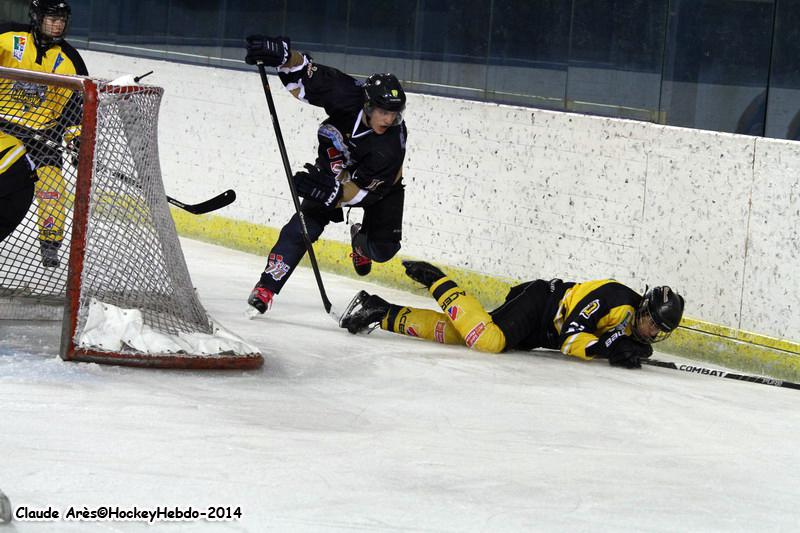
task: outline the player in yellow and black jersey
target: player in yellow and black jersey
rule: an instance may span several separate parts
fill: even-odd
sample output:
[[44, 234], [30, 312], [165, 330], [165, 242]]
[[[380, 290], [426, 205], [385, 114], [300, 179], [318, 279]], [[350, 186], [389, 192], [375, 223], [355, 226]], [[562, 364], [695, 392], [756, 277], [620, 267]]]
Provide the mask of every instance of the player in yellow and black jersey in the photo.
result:
[[[43, 265], [50, 268], [59, 266], [58, 251], [64, 236], [64, 225], [66, 217], [66, 186], [62, 171], [62, 142], [66, 141], [76, 148], [79, 137], [80, 105], [77, 94], [67, 89], [0, 78], [0, 130], [17, 138], [26, 146], [28, 155], [35, 165], [38, 178], [36, 193], [38, 208], [39, 236]], [[31, 25], [9, 23], [0, 25], [0, 66], [65, 75], [88, 75], [87, 70], [79, 53], [64, 40], [68, 28], [71, 12], [69, 4], [64, 0], [31, 0], [30, 9]]]
[[427, 287], [443, 312], [395, 305], [362, 291], [355, 297], [343, 315], [339, 325], [354, 334], [378, 324], [385, 330], [448, 344], [464, 344], [480, 351], [498, 353], [509, 350], [542, 348], [557, 349], [564, 354], [584, 359], [607, 358], [612, 365], [633, 368], [640, 368], [640, 359], [652, 355], [652, 343], [665, 339], [679, 325], [684, 309], [684, 299], [666, 286], [655, 287], [642, 296], [623, 284], [607, 279], [581, 283], [565, 282], [559, 279], [531, 281], [514, 287], [510, 290], [503, 305], [491, 312], [486, 312], [479, 302], [460, 288], [438, 268], [423, 262], [403, 261], [407, 275]]

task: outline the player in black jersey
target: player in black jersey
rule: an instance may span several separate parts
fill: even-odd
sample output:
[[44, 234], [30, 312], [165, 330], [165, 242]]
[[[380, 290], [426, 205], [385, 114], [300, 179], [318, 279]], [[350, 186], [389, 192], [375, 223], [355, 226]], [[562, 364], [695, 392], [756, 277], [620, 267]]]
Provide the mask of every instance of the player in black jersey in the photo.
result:
[[475, 298], [469, 295], [439, 269], [425, 262], [404, 261], [407, 275], [427, 287], [443, 312], [395, 305], [363, 291], [356, 295], [340, 320], [340, 326], [355, 334], [378, 325], [385, 330], [449, 344], [463, 344], [480, 351], [495, 353], [516, 349], [528, 350], [540, 347], [559, 350], [564, 354], [586, 359], [607, 358], [612, 365], [633, 368], [640, 368], [640, 359], [652, 355], [651, 344], [665, 339], [678, 327], [684, 308], [684, 299], [666, 286], [653, 287], [643, 297], [623, 284], [607, 279], [581, 283], [565, 282], [559, 279], [531, 281], [511, 288], [503, 305], [488, 314]]
[[[364, 208], [363, 222], [351, 226], [353, 264], [359, 275], [369, 274], [372, 261], [386, 262], [400, 250], [404, 194], [402, 167], [405, 154], [407, 131], [402, 115], [405, 108], [406, 96], [397, 78], [391, 74], [374, 74], [362, 83], [334, 68], [314, 63], [310, 55], [291, 50], [289, 38], [256, 35], [247, 38], [246, 63], [277, 67], [280, 79], [288, 90], [301, 101], [324, 108], [328, 116], [318, 129], [318, 152], [315, 161], [293, 176], [295, 186], [303, 201], [301, 206], [311, 242], [317, 240], [329, 222], [344, 221], [343, 206]], [[261, 313], [266, 311], [306, 252], [299, 218], [296, 213], [282, 229], [278, 240], [269, 253], [267, 265], [247, 302]]]

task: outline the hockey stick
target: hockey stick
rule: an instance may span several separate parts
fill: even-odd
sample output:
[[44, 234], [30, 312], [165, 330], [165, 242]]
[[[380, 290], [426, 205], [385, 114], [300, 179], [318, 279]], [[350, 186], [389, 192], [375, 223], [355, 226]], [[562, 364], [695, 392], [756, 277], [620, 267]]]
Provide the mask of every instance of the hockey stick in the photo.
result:
[[186, 204], [178, 200], [167, 195], [166, 198], [169, 203], [186, 211], [192, 214], [197, 215], [205, 214], [214, 211], [231, 204], [236, 198], [236, 194], [234, 190], [230, 189], [222, 193], [205, 201], [195, 204]]
[[[190, 213], [196, 215], [205, 214], [222, 208], [233, 203], [236, 199], [236, 195], [234, 190], [230, 189], [226, 191], [200, 203], [194, 204], [187, 204], [167, 195], [166, 198], [169, 203]], [[31, 138], [46, 145], [48, 147], [64, 153], [69, 156], [78, 156], [77, 150], [69, 146], [64, 146], [50, 139], [39, 134], [33, 134]], [[134, 179], [118, 171], [111, 171], [111, 175], [123, 182], [137, 186]]]
[[295, 209], [300, 221], [303, 237], [325, 310], [330, 315], [338, 322], [340, 317], [335, 311], [326, 293], [306, 224], [292, 177], [292, 173], [275, 106], [263, 62], [259, 61], [257, 64], [275, 133], [279, 149]]
[[767, 377], [748, 375], [733, 373], [717, 369], [713, 369], [687, 364], [677, 364], [672, 362], [649, 359], [641, 359], [641, 364], [682, 371], [695, 374], [709, 375], [709, 376], [736, 380], [756, 383], [773, 386], [800, 390], [800, 384]]

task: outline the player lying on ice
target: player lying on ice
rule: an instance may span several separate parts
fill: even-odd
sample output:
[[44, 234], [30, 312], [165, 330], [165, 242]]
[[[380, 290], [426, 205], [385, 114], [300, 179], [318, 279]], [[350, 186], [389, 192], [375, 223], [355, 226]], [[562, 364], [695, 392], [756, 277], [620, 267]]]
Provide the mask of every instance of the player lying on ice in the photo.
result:
[[[257, 36], [247, 37], [246, 63], [277, 67], [280, 79], [289, 91], [301, 101], [324, 108], [329, 117], [318, 128], [318, 150], [315, 162], [293, 176], [295, 188], [304, 201], [301, 205], [310, 240], [316, 241], [328, 223], [344, 221], [342, 207], [359, 207], [364, 209], [363, 221], [351, 226], [352, 256], [355, 271], [362, 276], [370, 273], [372, 261], [386, 262], [400, 250], [404, 195], [402, 172], [407, 132], [402, 116], [407, 97], [394, 74], [372, 74], [363, 84], [336, 69], [312, 62], [310, 55], [290, 50], [289, 38]], [[270, 251], [267, 264], [247, 302], [262, 314], [266, 311], [306, 252], [300, 220], [296, 213], [281, 230], [278, 241]]]
[[379, 325], [384, 330], [448, 344], [464, 344], [479, 351], [495, 353], [511, 350], [528, 350], [540, 347], [559, 350], [564, 354], [584, 359], [607, 358], [611, 365], [637, 369], [641, 366], [640, 359], [652, 355], [651, 344], [666, 339], [680, 323], [684, 306], [683, 298], [666, 286], [653, 287], [642, 296], [626, 286], [613, 280], [598, 280], [581, 283], [565, 282], [559, 279], [530, 281], [511, 288], [504, 303], [494, 311], [486, 312], [479, 302], [433, 265], [424, 262], [404, 261], [407, 276], [427, 287], [443, 312], [396, 305], [362, 291], [355, 296], [340, 320], [340, 326], [355, 334]]

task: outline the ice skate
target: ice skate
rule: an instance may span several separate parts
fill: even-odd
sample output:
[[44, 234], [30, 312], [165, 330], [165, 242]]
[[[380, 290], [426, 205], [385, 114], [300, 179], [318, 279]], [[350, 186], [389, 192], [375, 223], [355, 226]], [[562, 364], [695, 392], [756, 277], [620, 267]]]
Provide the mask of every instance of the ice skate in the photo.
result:
[[355, 334], [369, 330], [370, 332], [377, 327], [389, 311], [390, 304], [386, 301], [376, 295], [371, 295], [362, 290], [350, 301], [339, 322], [339, 326], [348, 330], [350, 333]]
[[246, 314], [250, 319], [263, 314], [271, 308], [275, 294], [270, 290], [258, 283], [252, 291], [247, 301], [249, 305]]

